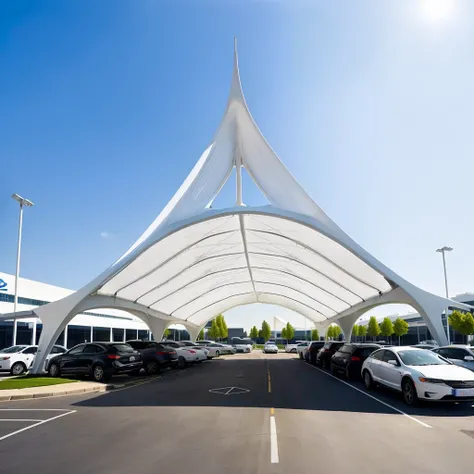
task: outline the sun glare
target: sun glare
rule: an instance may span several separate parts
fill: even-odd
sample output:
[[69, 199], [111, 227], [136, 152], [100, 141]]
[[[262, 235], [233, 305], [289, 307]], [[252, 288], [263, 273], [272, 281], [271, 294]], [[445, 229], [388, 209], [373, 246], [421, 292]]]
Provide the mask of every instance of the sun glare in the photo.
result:
[[455, 7], [455, 0], [420, 0], [421, 8], [421, 14], [424, 20], [431, 23], [439, 23], [448, 21], [453, 15]]

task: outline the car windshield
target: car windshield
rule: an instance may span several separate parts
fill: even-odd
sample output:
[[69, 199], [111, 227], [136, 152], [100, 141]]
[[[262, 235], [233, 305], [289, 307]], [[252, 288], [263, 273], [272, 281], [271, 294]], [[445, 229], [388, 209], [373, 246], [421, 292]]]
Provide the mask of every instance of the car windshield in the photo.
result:
[[442, 365], [449, 365], [449, 363], [441, 358], [435, 353], [425, 350], [422, 349], [418, 350], [414, 350], [398, 351], [397, 353], [405, 365], [412, 366]]
[[5, 353], [16, 353], [21, 351], [27, 347], [29, 346], [21, 345], [15, 345], [17, 346], [12, 346], [8, 348], [2, 349], [0, 352]]

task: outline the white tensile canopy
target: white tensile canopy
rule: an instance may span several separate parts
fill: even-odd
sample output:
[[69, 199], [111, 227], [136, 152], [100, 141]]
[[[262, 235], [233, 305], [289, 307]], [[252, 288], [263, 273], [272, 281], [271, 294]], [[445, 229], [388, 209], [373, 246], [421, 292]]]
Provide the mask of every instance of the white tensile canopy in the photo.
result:
[[[252, 303], [272, 303], [297, 311], [312, 321], [323, 330], [332, 322], [337, 322], [348, 340], [355, 322], [367, 309], [386, 303], [403, 303], [412, 305], [424, 318], [433, 336], [441, 343], [447, 342], [440, 314], [447, 307], [469, 308], [464, 305], [426, 292], [405, 281], [359, 246], [330, 219], [297, 182], [270, 147], [256, 125], [245, 102], [240, 80], [237, 56], [235, 51], [233, 78], [226, 111], [214, 138], [176, 194], [152, 224], [129, 250], [109, 268], [82, 289], [64, 299], [15, 316], [24, 317], [36, 314], [43, 321], [43, 329], [33, 372], [42, 367], [45, 357], [67, 323], [79, 312], [98, 307], [117, 308], [129, 311], [144, 320], [158, 339], [169, 324], [183, 323], [194, 339], [206, 323], [217, 315], [236, 306]], [[242, 200], [242, 166], [266, 197], [270, 205], [259, 207], [246, 207]], [[236, 202], [234, 207], [218, 210], [209, 207], [235, 169], [236, 174]]]

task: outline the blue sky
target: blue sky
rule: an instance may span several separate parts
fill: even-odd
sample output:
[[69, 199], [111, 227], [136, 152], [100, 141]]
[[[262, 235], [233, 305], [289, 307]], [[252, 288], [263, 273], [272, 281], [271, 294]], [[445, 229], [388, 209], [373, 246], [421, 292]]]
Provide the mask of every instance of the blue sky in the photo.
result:
[[[18, 207], [10, 197], [14, 191], [34, 201], [35, 207], [25, 211], [21, 276], [71, 288], [79, 288], [108, 266], [139, 237], [173, 195], [211, 139], [224, 110], [231, 76], [233, 36], [238, 37], [242, 83], [249, 107], [260, 128], [289, 169], [323, 209], [361, 245], [408, 280], [436, 294], [444, 292], [441, 259], [434, 249], [449, 244], [456, 250], [447, 256], [451, 294], [474, 290], [472, 236], [474, 229], [471, 194], [474, 172], [474, 135], [471, 128], [474, 105], [474, 4], [468, 0], [302, 1], [157, 1], [4, 1], [0, 5], [0, 208], [1, 235], [0, 270], [14, 274]], [[274, 314], [288, 314], [285, 310], [257, 306], [231, 311], [229, 323], [236, 325], [241, 317], [246, 327]], [[248, 205], [265, 202], [257, 189], [246, 179], [243, 199]], [[225, 187], [216, 204], [223, 206], [233, 203], [233, 186]]]

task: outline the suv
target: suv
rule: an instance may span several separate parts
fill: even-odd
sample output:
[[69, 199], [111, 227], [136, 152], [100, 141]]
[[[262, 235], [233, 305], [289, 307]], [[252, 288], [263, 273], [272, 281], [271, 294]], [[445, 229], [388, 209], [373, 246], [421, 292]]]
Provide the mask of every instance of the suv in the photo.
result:
[[330, 366], [332, 374], [343, 373], [348, 380], [359, 378], [361, 378], [361, 369], [363, 363], [371, 353], [382, 346], [375, 344], [369, 344], [347, 343], [338, 349], [336, 353], [332, 356]]
[[448, 345], [450, 346], [435, 347], [432, 351], [447, 359], [456, 365], [464, 367], [474, 372], [474, 353], [473, 349], [469, 346], [465, 345]]
[[318, 353], [321, 350], [325, 343], [324, 341], [312, 341], [306, 350], [305, 349], [304, 355], [305, 361], [310, 363], [314, 365], [316, 362]]
[[331, 357], [337, 352], [339, 348], [345, 344], [344, 342], [336, 341], [328, 341], [324, 345], [318, 353], [316, 359], [316, 364], [321, 366], [324, 368], [329, 368], [330, 364]]
[[156, 374], [163, 368], [177, 364], [178, 358], [176, 350], [162, 343], [151, 341], [131, 340], [126, 342], [134, 349], [140, 352], [141, 357], [143, 361], [143, 366], [146, 372], [150, 375]]
[[135, 351], [132, 347], [125, 343], [110, 343], [99, 342], [95, 343], [85, 343], [77, 345], [65, 353], [52, 358], [49, 362], [47, 367], [47, 371], [51, 377], [57, 377], [69, 375], [89, 375], [97, 382], [107, 382], [112, 375], [120, 373], [129, 373], [134, 374], [139, 373], [142, 366], [142, 360], [139, 352]]

